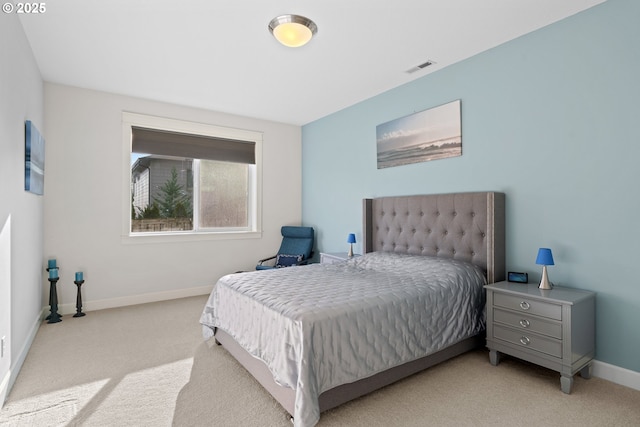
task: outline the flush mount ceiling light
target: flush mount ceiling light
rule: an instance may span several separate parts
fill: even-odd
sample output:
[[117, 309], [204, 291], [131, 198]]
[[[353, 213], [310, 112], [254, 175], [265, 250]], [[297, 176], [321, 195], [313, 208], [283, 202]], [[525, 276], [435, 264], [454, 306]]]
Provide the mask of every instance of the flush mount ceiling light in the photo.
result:
[[310, 41], [313, 36], [317, 33], [317, 26], [313, 21], [305, 17], [298, 15], [289, 14], [279, 16], [271, 20], [269, 24], [269, 30], [278, 41], [282, 44], [289, 47], [299, 47], [304, 45]]

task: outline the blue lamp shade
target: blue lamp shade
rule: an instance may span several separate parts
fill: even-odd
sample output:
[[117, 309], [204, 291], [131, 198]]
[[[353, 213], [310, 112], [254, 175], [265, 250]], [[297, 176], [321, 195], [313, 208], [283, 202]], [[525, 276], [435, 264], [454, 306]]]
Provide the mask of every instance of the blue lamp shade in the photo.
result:
[[355, 234], [352, 233], [348, 235], [347, 243], [352, 243], [350, 244], [356, 243], [356, 239]]
[[541, 265], [554, 265], [554, 261], [551, 249], [547, 248], [540, 248], [537, 255], [536, 264]]

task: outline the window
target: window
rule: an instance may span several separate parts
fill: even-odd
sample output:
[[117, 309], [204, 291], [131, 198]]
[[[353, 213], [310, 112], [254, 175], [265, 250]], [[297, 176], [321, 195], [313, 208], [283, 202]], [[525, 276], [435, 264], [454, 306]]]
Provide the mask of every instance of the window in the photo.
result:
[[127, 205], [126, 236], [181, 235], [203, 235], [222, 234], [226, 236], [259, 232], [259, 165], [262, 137], [260, 133], [140, 115], [123, 112], [123, 132], [129, 158], [127, 178]]

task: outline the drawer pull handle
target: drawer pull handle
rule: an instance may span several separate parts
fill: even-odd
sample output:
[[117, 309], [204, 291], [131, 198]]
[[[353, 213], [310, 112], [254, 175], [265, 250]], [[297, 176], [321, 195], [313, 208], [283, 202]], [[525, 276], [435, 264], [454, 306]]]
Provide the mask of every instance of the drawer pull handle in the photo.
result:
[[520, 342], [524, 345], [529, 345], [530, 343], [530, 339], [528, 337], [524, 336], [520, 338]]
[[520, 306], [523, 310], [528, 310], [530, 308], [530, 304], [528, 302], [524, 301], [523, 301], [519, 304]]
[[526, 319], [521, 319], [519, 322], [522, 327], [524, 328], [528, 328], [530, 326], [530, 322]]

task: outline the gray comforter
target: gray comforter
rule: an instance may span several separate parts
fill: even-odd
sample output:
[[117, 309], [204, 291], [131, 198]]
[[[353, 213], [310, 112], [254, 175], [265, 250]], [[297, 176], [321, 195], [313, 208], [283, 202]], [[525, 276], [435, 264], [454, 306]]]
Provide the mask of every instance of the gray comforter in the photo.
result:
[[296, 427], [315, 425], [319, 419], [318, 396], [328, 389], [366, 377], [435, 352], [476, 334], [484, 329], [484, 273], [480, 268], [463, 262], [430, 257], [375, 252], [338, 264], [321, 264], [228, 275], [220, 279], [213, 289], [201, 317], [205, 339], [211, 338], [215, 327], [224, 330], [252, 355], [265, 362], [278, 384], [296, 390], [294, 421]]

